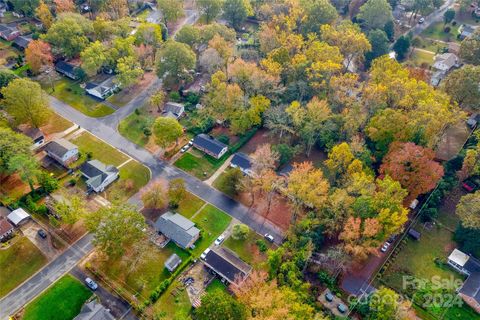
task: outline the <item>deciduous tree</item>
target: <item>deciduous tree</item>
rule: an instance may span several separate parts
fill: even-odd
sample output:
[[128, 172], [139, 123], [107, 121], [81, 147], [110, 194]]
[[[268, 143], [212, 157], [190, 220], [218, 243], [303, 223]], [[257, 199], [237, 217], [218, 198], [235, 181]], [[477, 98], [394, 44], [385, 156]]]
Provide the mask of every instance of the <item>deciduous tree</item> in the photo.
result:
[[181, 201], [185, 199], [187, 192], [184, 179], [178, 178], [174, 179], [169, 182], [168, 192], [168, 196], [170, 204], [174, 206], [178, 206]]
[[188, 45], [193, 48], [200, 40], [200, 29], [197, 27], [190, 25], [186, 24], [188, 25], [184, 25], [177, 33], [176, 32], [175, 39], [177, 42], [184, 43]]
[[75, 10], [75, 5], [73, 1], [74, 0], [54, 0], [55, 6], [55, 10], [57, 14], [59, 14], [65, 12], [74, 12]]
[[4, 128], [0, 127], [0, 173], [7, 173], [9, 169], [13, 157], [17, 155], [24, 155], [27, 157], [31, 157], [31, 153], [30, 146], [32, 145], [33, 141], [25, 135], [15, 132], [9, 128]]
[[76, 222], [81, 218], [85, 216], [87, 212], [84, 201], [79, 197], [75, 195], [71, 196], [66, 196], [62, 201], [55, 202], [54, 206], [55, 214], [59, 216], [63, 223], [70, 225], [72, 225]]
[[36, 158], [30, 156], [26, 154], [15, 154], [10, 160], [8, 166], [8, 170], [11, 172], [16, 172], [20, 175], [21, 180], [28, 183], [32, 192], [34, 191], [34, 177], [38, 175], [40, 171], [40, 166]]
[[51, 26], [53, 22], [54, 19], [52, 14], [50, 11], [49, 7], [41, 0], [38, 6], [35, 11], [36, 16], [37, 16], [42, 23], [45, 29], [48, 30]]
[[30, 67], [30, 68], [34, 74], [38, 74], [44, 67], [51, 67], [53, 63], [53, 57], [51, 51], [50, 45], [42, 40], [32, 40], [29, 44], [25, 51], [25, 57], [26, 61]]
[[127, 88], [136, 83], [139, 77], [145, 73], [142, 69], [138, 60], [135, 56], [127, 56], [120, 58], [117, 62], [117, 67], [116, 65], [117, 74], [115, 80], [122, 88]]
[[258, 146], [253, 154], [250, 155], [253, 161], [252, 168], [255, 174], [260, 175], [263, 171], [276, 169], [278, 160], [279, 160], [279, 156], [277, 152], [272, 149], [270, 144], [263, 144]]
[[219, 190], [230, 196], [235, 196], [241, 188], [241, 184], [243, 177], [241, 170], [237, 168], [233, 168], [224, 172], [218, 179], [217, 185]]
[[223, 4], [223, 15], [224, 17], [234, 29], [238, 29], [239, 27], [244, 21], [247, 17], [253, 15], [254, 12], [249, 0], [225, 0]]
[[172, 23], [176, 21], [184, 15], [183, 6], [183, 1], [181, 0], [158, 0], [157, 3], [159, 9], [161, 10], [163, 18], [165, 25], [167, 25], [168, 26], [171, 21]]
[[462, 197], [457, 205], [456, 209], [456, 213], [460, 218], [462, 226], [466, 228], [476, 229], [480, 229], [480, 191], [466, 195]]
[[363, 23], [367, 29], [383, 29], [385, 25], [388, 21], [393, 20], [392, 9], [389, 3], [385, 0], [368, 0], [365, 4], [360, 7], [360, 11], [357, 18], [363, 20]]
[[338, 16], [336, 9], [332, 5], [329, 0], [301, 0], [300, 3], [302, 7], [305, 12], [304, 21], [302, 21], [301, 26], [302, 30], [304, 34], [308, 34], [309, 32], [313, 32], [320, 33], [320, 26], [333, 23]]
[[480, 66], [466, 65], [460, 69], [453, 70], [442, 82], [442, 87], [448, 95], [449, 94], [460, 106], [467, 108], [480, 109], [480, 90], [478, 90], [478, 85], [480, 82]]
[[222, 0], [197, 0], [196, 3], [198, 9], [203, 17], [205, 18], [205, 22], [208, 24], [217, 18], [220, 13], [222, 9]]
[[245, 240], [247, 237], [250, 231], [248, 226], [244, 224], [235, 224], [232, 231], [232, 237], [236, 240]]
[[97, 74], [100, 69], [105, 65], [108, 59], [108, 49], [101, 42], [97, 40], [97, 41], [91, 43], [81, 52], [82, 68], [89, 76], [93, 76]]
[[195, 68], [196, 60], [196, 55], [188, 45], [171, 40], [169, 40], [162, 47], [157, 55], [157, 75], [162, 78], [164, 76], [169, 85], [178, 84], [191, 81], [193, 76], [189, 72]]
[[213, 319], [224, 320], [231, 320], [235, 319], [242, 320], [247, 319], [245, 308], [242, 304], [226, 293], [222, 290], [215, 290], [209, 293], [208, 293], [202, 297], [201, 302], [201, 306], [195, 310], [195, 317], [200, 320], [209, 320]]
[[150, 97], [149, 102], [151, 105], [157, 108], [157, 112], [162, 112], [164, 103], [165, 101], [165, 95], [164, 91], [160, 90], [159, 90], [156, 92]]
[[167, 117], [158, 117], [155, 121], [153, 125], [153, 129], [152, 131], [155, 138], [157, 144], [163, 148], [166, 148], [174, 142], [178, 145], [178, 139], [183, 133], [183, 128], [176, 119], [171, 118]]
[[473, 35], [465, 39], [461, 42], [460, 49], [460, 56], [464, 61], [466, 63], [478, 66], [480, 63], [480, 29], [475, 31]]
[[141, 197], [144, 207], [150, 209], [160, 209], [166, 206], [168, 201], [167, 192], [167, 183], [163, 180], [158, 180], [151, 183], [142, 193]]

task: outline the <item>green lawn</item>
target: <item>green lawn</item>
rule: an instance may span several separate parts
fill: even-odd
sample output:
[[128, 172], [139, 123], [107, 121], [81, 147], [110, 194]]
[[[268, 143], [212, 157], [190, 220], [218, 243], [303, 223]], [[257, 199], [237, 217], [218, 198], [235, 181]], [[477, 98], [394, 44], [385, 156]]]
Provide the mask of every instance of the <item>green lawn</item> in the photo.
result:
[[88, 116], [93, 117], [102, 117], [110, 114], [114, 112], [114, 110], [100, 102], [87, 95], [84, 89], [80, 87], [80, 83], [64, 78], [53, 83], [55, 90], [52, 92], [50, 84], [44, 83], [44, 88], [47, 92], [78, 110]]
[[459, 41], [461, 40], [457, 39], [458, 31], [460, 24], [455, 25], [457, 26], [452, 26], [451, 24], [447, 25], [452, 29], [448, 33], [444, 32], [445, 27], [444, 22], [441, 21], [434, 23], [429, 27], [423, 31], [421, 35], [424, 37], [437, 40], [448, 42], [461, 42]]
[[183, 284], [177, 281], [174, 281], [153, 306], [153, 312], [155, 313], [156, 319], [166, 320], [187, 319], [191, 319], [187, 315], [189, 314], [192, 308], [188, 295]]
[[2, 276], [0, 276], [0, 297], [4, 296], [40, 269], [43, 265], [47, 263], [47, 259], [28, 238], [17, 235], [18, 239], [14, 239], [15, 243], [6, 250], [0, 249], [0, 268]]
[[149, 139], [144, 133], [144, 128], [151, 128], [155, 119], [149, 115], [142, 109], [140, 109], [140, 114], [133, 113], [121, 121], [118, 127], [119, 132], [126, 138], [138, 145], [143, 146], [148, 143]]
[[231, 217], [219, 209], [218, 209], [210, 204], [206, 206], [194, 217], [193, 222], [202, 230], [201, 237], [195, 244], [196, 247], [193, 251], [194, 258], [195, 257], [199, 256], [228, 226], [232, 219]]
[[261, 236], [250, 230], [250, 231], [246, 239], [242, 240], [237, 240], [232, 237], [226, 239], [223, 245], [228, 248], [234, 252], [244, 261], [249, 264], [254, 268], [263, 269], [263, 264], [267, 258], [266, 252], [261, 253], [258, 246], [256, 243], [258, 240], [263, 241], [266, 245], [268, 249], [272, 248], [271, 244], [264, 240]]
[[191, 150], [187, 152], [174, 163], [174, 165], [183, 170], [203, 180], [209, 177], [221, 166], [228, 156], [224, 155], [221, 159], [216, 159], [210, 156], [203, 154], [196, 150]]
[[189, 253], [179, 248], [172, 241], [164, 248], [159, 248], [149, 242], [147, 245], [147, 251], [134, 267], [132, 267], [131, 259], [122, 260], [124, 257], [102, 261], [92, 261], [92, 265], [111, 281], [115, 283], [132, 294], [140, 294], [141, 299], [148, 299], [152, 290], [156, 288], [161, 282], [170, 276], [170, 272], [164, 267], [164, 263], [171, 254], [175, 253], [183, 260], [188, 259]]
[[138, 192], [141, 188], [147, 184], [150, 179], [150, 173], [149, 169], [135, 160], [131, 160], [131, 161], [122, 166], [119, 170], [120, 180], [116, 183], [112, 184], [110, 188], [107, 189], [107, 199], [111, 201], [113, 197], [117, 200], [126, 200]]
[[185, 199], [181, 201], [176, 211], [187, 218], [191, 218], [205, 203], [206, 202], [191, 193], [187, 192]]
[[119, 151], [115, 148], [109, 145], [87, 132], [83, 132], [82, 134], [71, 141], [79, 147], [80, 151], [84, 157], [87, 152], [90, 152], [92, 155], [92, 159], [96, 159], [106, 164], [117, 166], [125, 162], [129, 157]]
[[49, 122], [46, 126], [42, 127], [42, 131], [46, 134], [50, 134], [55, 133], [62, 132], [69, 128], [73, 125], [73, 123], [66, 119], [55, 113], [52, 113]]
[[436, 54], [418, 50], [414, 50], [411, 55], [409, 59], [414, 65], [419, 67], [423, 65], [424, 64], [428, 65], [432, 65], [434, 61], [434, 57], [435, 55]]
[[226, 285], [223, 283], [217, 278], [215, 278], [208, 286], [206, 289], [207, 294], [208, 293], [218, 290], [226, 291], [227, 289]]
[[54, 320], [70, 320], [77, 316], [83, 304], [92, 296], [92, 292], [84, 285], [81, 282], [69, 275], [66, 275], [60, 279], [51, 287], [26, 306], [23, 320], [41, 320], [45, 319]]

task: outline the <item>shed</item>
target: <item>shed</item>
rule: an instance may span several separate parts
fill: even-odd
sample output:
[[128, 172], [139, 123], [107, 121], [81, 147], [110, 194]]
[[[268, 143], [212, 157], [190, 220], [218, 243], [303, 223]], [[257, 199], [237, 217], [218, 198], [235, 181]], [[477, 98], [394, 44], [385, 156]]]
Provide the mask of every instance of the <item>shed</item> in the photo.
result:
[[13, 225], [17, 226], [24, 222], [30, 218], [30, 215], [22, 208], [18, 208], [10, 213], [7, 217], [7, 218]]
[[12, 45], [19, 49], [20, 50], [24, 51], [32, 40], [33, 39], [29, 36], [19, 36], [14, 40]]
[[408, 235], [411, 237], [415, 240], [419, 240], [421, 237], [421, 233], [412, 228], [410, 230], [409, 228]]
[[172, 272], [180, 265], [182, 261], [180, 257], [177, 254], [173, 253], [165, 262], [164, 264], [167, 270], [168, 270], [171, 272]]

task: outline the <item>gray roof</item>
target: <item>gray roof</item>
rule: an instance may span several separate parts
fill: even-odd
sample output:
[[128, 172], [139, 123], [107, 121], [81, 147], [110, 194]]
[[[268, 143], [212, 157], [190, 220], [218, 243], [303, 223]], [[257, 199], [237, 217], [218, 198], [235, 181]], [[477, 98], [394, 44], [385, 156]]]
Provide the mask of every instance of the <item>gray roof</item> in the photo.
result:
[[189, 245], [191, 241], [199, 235], [200, 230], [194, 226], [194, 223], [178, 213], [167, 212], [159, 217], [155, 224], [155, 229], [178, 244], [181, 247], [185, 248]]
[[233, 284], [237, 276], [244, 278], [247, 274], [223, 256], [219, 254], [213, 250], [211, 250], [205, 255], [204, 262], [212, 269]]
[[166, 102], [164, 109], [164, 113], [167, 114], [171, 113], [171, 114], [175, 115], [176, 118], [180, 117], [184, 112], [184, 105], [179, 103], [172, 102], [168, 102], [167, 104]]
[[59, 138], [61, 139], [56, 139], [48, 144], [45, 149], [46, 151], [51, 153], [55, 155], [60, 158], [62, 158], [68, 151], [79, 148], [77, 146], [67, 140], [63, 138]]
[[75, 74], [77, 67], [71, 64], [64, 61], [60, 61], [55, 64], [55, 69], [60, 72], [63, 73]]
[[459, 291], [461, 293], [474, 299], [478, 303], [480, 303], [480, 261], [471, 256], [470, 256], [463, 268], [467, 270], [471, 274], [465, 281], [462, 287]]
[[165, 262], [164, 264], [167, 269], [172, 270], [176, 268], [182, 261], [180, 257], [177, 254], [173, 253]]
[[20, 36], [13, 40], [13, 42], [14, 44], [21, 48], [26, 49], [31, 41], [32, 41], [32, 38], [29, 36]]
[[232, 157], [231, 164], [239, 167], [245, 170], [250, 169], [252, 165], [252, 161], [250, 157], [243, 153], [239, 152]]
[[100, 186], [103, 182], [109, 175], [113, 173], [117, 173], [119, 170], [115, 167], [111, 165], [106, 165], [101, 162], [97, 160], [93, 160], [86, 162], [82, 165], [80, 169], [83, 174], [88, 177], [86, 183], [92, 187], [96, 187]]
[[224, 144], [216, 139], [205, 134], [198, 134], [194, 139], [193, 144], [202, 148], [206, 149], [215, 154], [220, 154], [220, 153], [227, 145]]
[[107, 309], [102, 305], [94, 300], [85, 304], [84, 304], [80, 312], [73, 320], [115, 320], [115, 319], [108, 309]]

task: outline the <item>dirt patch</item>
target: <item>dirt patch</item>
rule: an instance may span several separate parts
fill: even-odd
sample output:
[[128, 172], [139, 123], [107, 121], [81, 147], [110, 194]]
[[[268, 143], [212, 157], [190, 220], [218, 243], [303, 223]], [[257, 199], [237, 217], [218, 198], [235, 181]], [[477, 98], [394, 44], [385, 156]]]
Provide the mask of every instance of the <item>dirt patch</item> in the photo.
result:
[[277, 144], [279, 143], [279, 139], [278, 136], [274, 136], [270, 131], [264, 128], [258, 130], [255, 134], [240, 150], [242, 152], [246, 154], [250, 154], [254, 152], [258, 146], [268, 143], [272, 145]]
[[207, 286], [211, 281], [214, 277], [214, 275], [210, 274], [202, 262], [196, 262], [191, 268], [186, 271], [179, 277], [179, 281], [182, 282], [189, 280], [187, 283], [191, 283], [187, 287], [187, 292], [190, 300], [192, 304], [201, 300], [201, 296], [203, 295]]
[[238, 136], [233, 135], [228, 128], [221, 126], [215, 126], [210, 133], [212, 136], [217, 138], [221, 136], [227, 136], [229, 139], [229, 144], [231, 145], [235, 144], [238, 140], [239, 139]]

